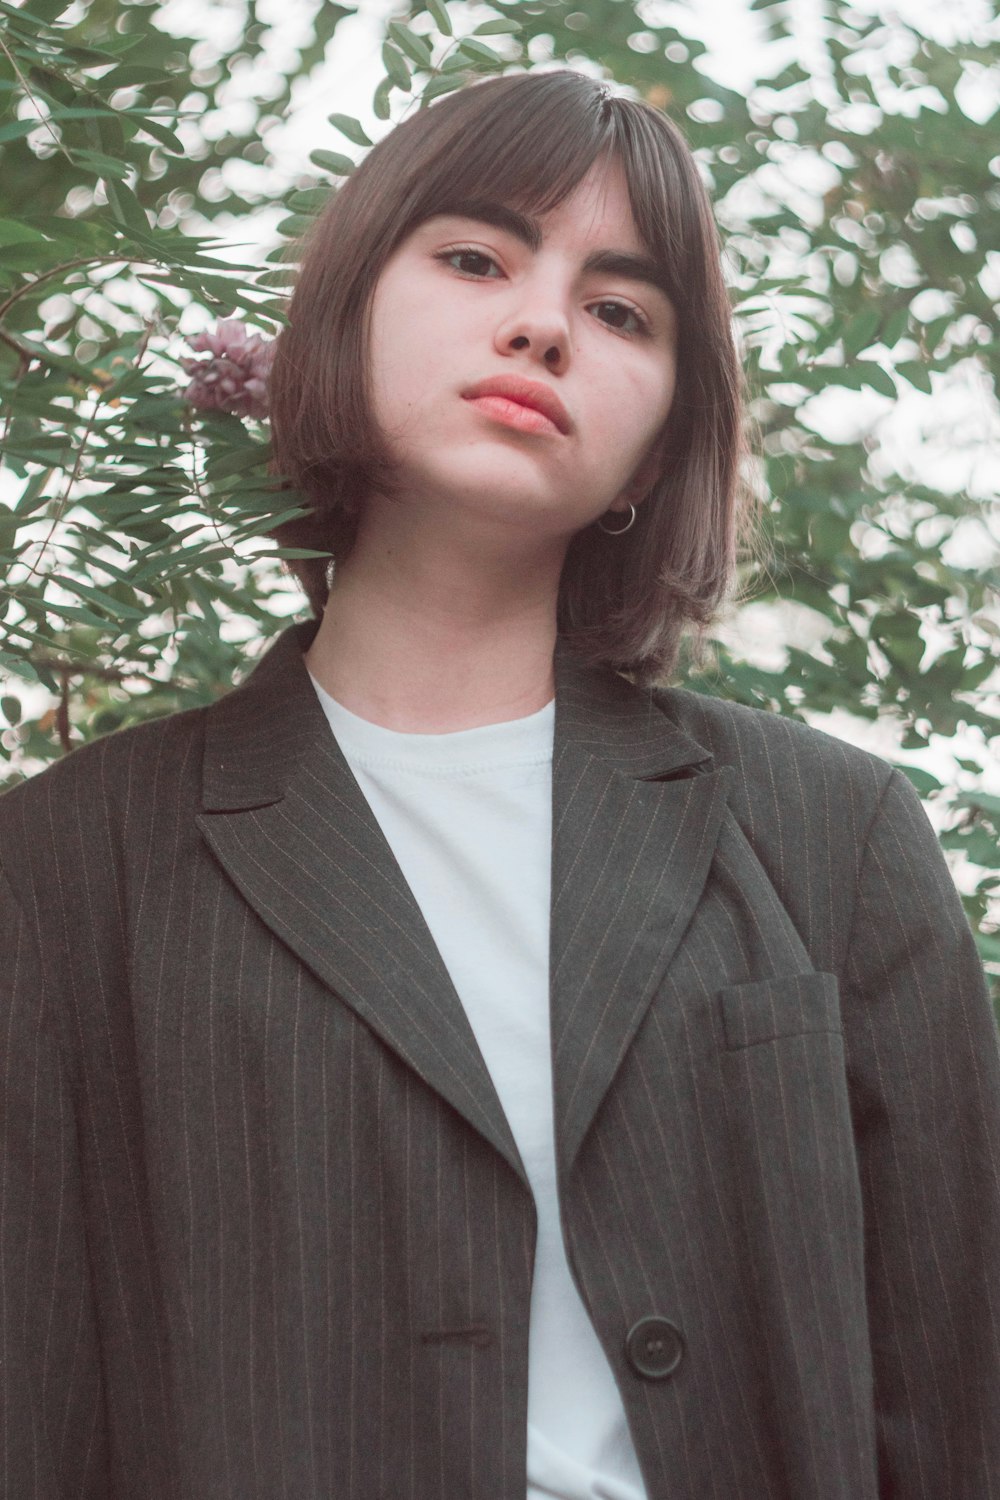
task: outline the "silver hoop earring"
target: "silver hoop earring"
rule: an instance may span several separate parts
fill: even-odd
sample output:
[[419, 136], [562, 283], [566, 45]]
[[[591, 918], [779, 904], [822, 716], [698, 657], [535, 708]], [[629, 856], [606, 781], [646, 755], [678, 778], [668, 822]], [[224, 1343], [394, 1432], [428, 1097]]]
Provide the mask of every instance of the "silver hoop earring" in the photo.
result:
[[615, 528], [609, 528], [605, 523], [605, 517], [601, 517], [597, 522], [598, 529], [610, 536], [617, 536], [622, 535], [631, 529], [636, 519], [637, 512], [635, 505], [630, 503], [629, 509], [630, 513], [629, 517], [623, 526]]

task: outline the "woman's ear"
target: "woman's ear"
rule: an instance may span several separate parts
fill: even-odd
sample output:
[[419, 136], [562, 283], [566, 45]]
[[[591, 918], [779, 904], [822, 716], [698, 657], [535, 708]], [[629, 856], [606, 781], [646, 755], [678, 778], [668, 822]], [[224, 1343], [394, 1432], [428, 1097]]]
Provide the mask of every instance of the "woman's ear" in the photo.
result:
[[656, 480], [659, 469], [658, 456], [655, 450], [651, 450], [643, 459], [631, 478], [616, 498], [608, 507], [608, 511], [619, 512], [627, 511], [633, 504], [637, 509], [648, 496]]

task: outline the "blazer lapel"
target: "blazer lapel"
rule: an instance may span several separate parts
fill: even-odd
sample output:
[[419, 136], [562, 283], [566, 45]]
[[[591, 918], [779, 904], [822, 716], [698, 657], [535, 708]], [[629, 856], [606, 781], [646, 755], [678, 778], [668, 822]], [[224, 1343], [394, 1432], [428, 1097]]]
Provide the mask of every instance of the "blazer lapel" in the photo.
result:
[[583, 668], [563, 651], [557, 654], [557, 698], [553, 784], [553, 845], [551, 951], [551, 1005], [557, 1151], [562, 1172], [567, 1172], [681, 938], [704, 886], [725, 809], [729, 770], [710, 771], [708, 753], [673, 724], [648, 695], [611, 673]]
[[[315, 974], [527, 1179], [507, 1122], [461, 1003], [419, 909], [326, 721], [301, 659], [315, 625], [286, 630], [245, 683], [208, 710], [200, 829], [219, 861], [260, 918]], [[556, 657], [551, 940], [551, 1008], [557, 1150], [563, 1171], [568, 1169], [661, 980], [704, 886], [725, 808], [727, 770], [709, 771], [710, 755], [668, 720], [650, 697], [612, 673], [584, 668], [563, 648]]]
[[309, 679], [302, 657], [311, 629], [307, 626], [286, 630], [243, 686], [216, 703], [208, 712], [200, 828], [216, 857], [263, 922], [390, 1047], [500, 1152], [522, 1179], [525, 1174], [507, 1122], [463, 1008], [418, 907], [382, 833], [335, 740]]

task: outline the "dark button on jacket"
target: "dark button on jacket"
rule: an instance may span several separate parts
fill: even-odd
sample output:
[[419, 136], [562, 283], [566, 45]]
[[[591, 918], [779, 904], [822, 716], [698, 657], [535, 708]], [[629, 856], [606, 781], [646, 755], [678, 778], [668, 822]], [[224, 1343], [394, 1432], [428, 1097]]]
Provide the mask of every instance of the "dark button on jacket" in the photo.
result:
[[628, 1333], [626, 1341], [626, 1353], [631, 1367], [637, 1375], [649, 1380], [661, 1380], [672, 1376], [681, 1363], [684, 1352], [684, 1342], [680, 1331], [671, 1321], [659, 1316], [648, 1316], [638, 1321]]

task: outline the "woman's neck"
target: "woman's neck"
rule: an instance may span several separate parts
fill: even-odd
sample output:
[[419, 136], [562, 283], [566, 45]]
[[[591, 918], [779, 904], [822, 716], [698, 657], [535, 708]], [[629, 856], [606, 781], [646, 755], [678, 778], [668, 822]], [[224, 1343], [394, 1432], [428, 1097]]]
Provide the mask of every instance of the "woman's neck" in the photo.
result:
[[402, 542], [397, 533], [391, 545], [380, 544], [373, 535], [362, 535], [347, 561], [339, 567], [317, 635], [306, 656], [308, 668], [324, 689], [347, 709], [375, 723], [404, 732], [443, 733], [527, 716], [545, 706], [553, 694], [552, 662], [556, 636], [556, 600], [563, 549], [533, 550], [517, 556], [491, 553], [480, 544], [463, 548], [456, 537], [424, 547], [412, 535]]

